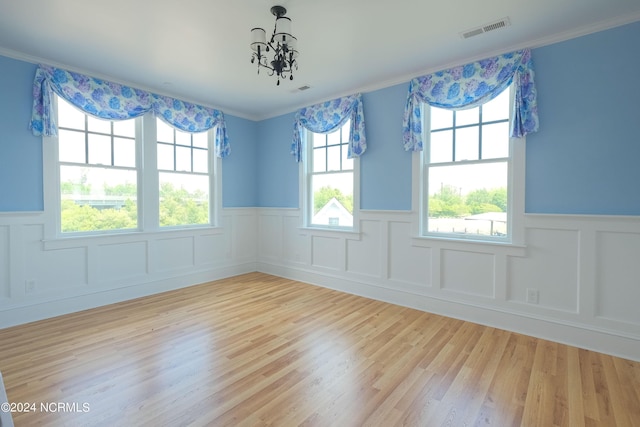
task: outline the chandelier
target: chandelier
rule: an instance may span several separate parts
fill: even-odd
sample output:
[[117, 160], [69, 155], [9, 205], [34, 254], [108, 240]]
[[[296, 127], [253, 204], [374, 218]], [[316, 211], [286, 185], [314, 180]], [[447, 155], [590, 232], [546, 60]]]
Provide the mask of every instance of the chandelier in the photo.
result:
[[[291, 19], [285, 16], [286, 12], [285, 8], [281, 6], [273, 6], [270, 11], [276, 18], [274, 30], [269, 41], [266, 40], [266, 31], [262, 28], [253, 28], [251, 31], [251, 49], [253, 50], [251, 63], [257, 63], [258, 67], [258, 75], [261, 68], [266, 68], [270, 76], [277, 75], [277, 85], [280, 85], [280, 80], [288, 78], [293, 81], [293, 69], [298, 69], [296, 58], [298, 57], [297, 44], [297, 38], [291, 34]], [[272, 56], [267, 57], [268, 53]]]

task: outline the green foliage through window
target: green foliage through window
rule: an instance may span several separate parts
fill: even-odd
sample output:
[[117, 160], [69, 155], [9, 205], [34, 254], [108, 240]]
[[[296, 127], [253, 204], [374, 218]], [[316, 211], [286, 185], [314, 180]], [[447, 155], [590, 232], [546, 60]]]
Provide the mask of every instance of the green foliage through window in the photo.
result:
[[170, 183], [162, 183], [160, 189], [160, 226], [171, 226], [197, 224], [205, 224], [209, 223], [209, 209], [208, 196], [203, 191], [197, 190], [193, 192], [189, 192], [184, 189], [177, 189]]
[[436, 193], [429, 197], [429, 217], [456, 217], [458, 218], [488, 212], [506, 212], [507, 208], [507, 188], [487, 189], [481, 189], [472, 191], [465, 196], [461, 194], [460, 190], [453, 186], [449, 185], [442, 185], [440, 192]]
[[[61, 224], [62, 232], [75, 232], [136, 229], [138, 224], [137, 190], [135, 184], [122, 184], [114, 186], [104, 185], [104, 199], [109, 201], [109, 206], [118, 205], [118, 208], [101, 206], [99, 195], [90, 201], [79, 198], [75, 200], [64, 196], [69, 195], [91, 195], [91, 187], [85, 184], [69, 182], [61, 183], [61, 192], [63, 196], [61, 203]], [[169, 226], [191, 224], [209, 224], [209, 207], [208, 196], [201, 191], [189, 192], [183, 189], [179, 189], [170, 184], [163, 184], [160, 190], [160, 226]]]

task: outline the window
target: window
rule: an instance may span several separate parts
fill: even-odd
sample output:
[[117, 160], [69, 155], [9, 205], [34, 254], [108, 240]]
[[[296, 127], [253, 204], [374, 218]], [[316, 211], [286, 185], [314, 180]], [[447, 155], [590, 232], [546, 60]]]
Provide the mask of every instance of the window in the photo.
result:
[[[511, 241], [513, 194], [513, 144], [509, 135], [510, 115], [510, 92], [508, 88], [491, 101], [472, 109], [453, 111], [425, 105], [425, 129], [430, 129], [428, 145], [423, 153], [423, 203], [422, 228], [425, 235], [483, 240]], [[523, 168], [523, 163], [516, 166]]]
[[100, 120], [84, 113], [60, 97], [56, 97], [59, 133], [57, 139], [58, 154], [57, 171], [59, 178], [55, 192], [59, 194], [60, 211], [59, 230], [61, 234], [145, 230], [152, 230], [164, 227], [198, 226], [211, 224], [211, 207], [214, 160], [208, 142], [214, 130], [200, 133], [191, 133], [177, 130], [150, 114], [134, 119], [119, 121]]
[[306, 182], [304, 186], [306, 193], [305, 199], [307, 204], [306, 215], [306, 224], [313, 227], [340, 228], [354, 228], [354, 198], [355, 166], [358, 162], [348, 158], [348, 151], [350, 127], [350, 119], [342, 127], [330, 133], [324, 134], [307, 132], [306, 146], [307, 160], [305, 166]]
[[156, 117], [157, 141], [157, 153], [159, 176], [159, 221], [161, 227], [168, 226], [204, 224], [209, 224], [209, 165], [208, 132], [192, 133], [180, 131], [168, 125]]
[[61, 229], [62, 233], [75, 232], [132, 229], [138, 229], [138, 175], [136, 149], [136, 120], [116, 121], [99, 120], [81, 112], [63, 99], [58, 98], [58, 117], [59, 129], [58, 146]]

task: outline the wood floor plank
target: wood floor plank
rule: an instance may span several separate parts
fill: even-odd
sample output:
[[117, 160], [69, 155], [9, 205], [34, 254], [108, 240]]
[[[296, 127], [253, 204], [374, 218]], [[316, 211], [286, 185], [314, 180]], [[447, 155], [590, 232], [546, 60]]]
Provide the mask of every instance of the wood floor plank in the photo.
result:
[[0, 365], [10, 402], [88, 405], [89, 412], [73, 409], [13, 413], [15, 426], [128, 426], [133, 425], [228, 426], [502, 426], [640, 426], [640, 363], [343, 293], [261, 273], [253, 273], [20, 326], [0, 330]]

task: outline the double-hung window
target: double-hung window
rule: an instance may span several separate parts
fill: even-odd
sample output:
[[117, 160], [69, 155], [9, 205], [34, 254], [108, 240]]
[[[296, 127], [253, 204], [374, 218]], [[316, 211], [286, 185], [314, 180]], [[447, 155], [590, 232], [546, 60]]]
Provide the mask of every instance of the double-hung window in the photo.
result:
[[170, 126], [150, 113], [135, 119], [110, 121], [98, 119], [81, 111], [56, 95], [58, 125], [57, 150], [58, 156], [56, 164], [57, 184], [47, 187], [58, 193], [59, 211], [58, 232], [64, 235], [74, 233], [99, 233], [136, 230], [151, 231], [169, 227], [187, 227], [213, 224], [211, 210], [213, 196], [219, 197], [219, 192], [212, 191], [215, 165], [210, 144], [214, 130], [197, 133], [184, 132]]
[[305, 181], [306, 224], [313, 227], [344, 229], [354, 229], [354, 206], [357, 201], [356, 181], [357, 167], [357, 160], [348, 158], [348, 148], [350, 136], [350, 119], [345, 124], [331, 133], [314, 133], [307, 130], [305, 171], [306, 183]]
[[60, 229], [62, 233], [138, 229], [138, 182], [139, 162], [137, 154], [136, 127], [137, 119], [118, 121], [111, 121], [96, 119], [75, 108], [62, 98], [58, 98], [58, 123], [59, 127], [58, 146], [60, 202]]
[[511, 91], [509, 87], [491, 101], [474, 108], [454, 111], [424, 105], [425, 129], [429, 129], [427, 146], [422, 155], [422, 234], [428, 236], [511, 242], [514, 213], [520, 210], [520, 203], [514, 204], [514, 199], [521, 200], [513, 194], [522, 192], [524, 187], [521, 179], [513, 179], [523, 174], [514, 171], [524, 167], [523, 157], [519, 155], [514, 156], [514, 141], [510, 136]]
[[209, 154], [208, 132], [190, 133], [178, 130], [168, 125], [156, 117], [157, 143], [157, 152], [159, 179], [159, 223], [161, 227], [187, 225], [208, 224], [210, 220], [209, 199], [210, 195]]

